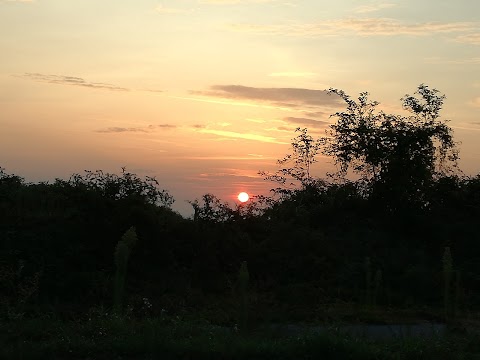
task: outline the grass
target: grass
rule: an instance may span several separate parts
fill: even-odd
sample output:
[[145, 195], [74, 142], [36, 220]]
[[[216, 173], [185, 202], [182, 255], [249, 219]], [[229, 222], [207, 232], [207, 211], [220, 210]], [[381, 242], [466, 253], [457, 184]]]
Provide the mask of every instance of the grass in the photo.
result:
[[176, 317], [168, 317], [145, 319], [131, 319], [115, 316], [107, 316], [98, 318], [67, 322], [46, 317], [0, 323], [0, 358], [5, 360], [56, 359], [119, 359], [283, 359], [393, 359], [480, 359], [480, 345], [475, 334], [457, 334], [453, 333], [441, 338], [419, 339], [398, 338], [385, 341], [375, 341], [344, 335], [334, 331], [323, 335], [307, 333], [286, 337], [264, 330], [241, 334], [233, 329], [212, 325], [204, 321], [183, 320]]

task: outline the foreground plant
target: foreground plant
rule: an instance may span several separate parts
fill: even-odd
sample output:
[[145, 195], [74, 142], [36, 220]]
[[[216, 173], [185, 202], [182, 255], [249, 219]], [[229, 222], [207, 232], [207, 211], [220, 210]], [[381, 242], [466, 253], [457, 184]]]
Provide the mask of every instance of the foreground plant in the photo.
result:
[[238, 277], [240, 294], [241, 307], [240, 322], [241, 330], [244, 331], [247, 329], [248, 321], [248, 293], [249, 273], [247, 263], [246, 261], [243, 261], [240, 268]]
[[122, 310], [124, 296], [128, 262], [132, 249], [137, 241], [137, 235], [134, 227], [132, 227], [127, 230], [118, 243], [116, 247], [114, 256], [116, 268], [114, 284], [114, 309], [115, 313], [120, 314]]

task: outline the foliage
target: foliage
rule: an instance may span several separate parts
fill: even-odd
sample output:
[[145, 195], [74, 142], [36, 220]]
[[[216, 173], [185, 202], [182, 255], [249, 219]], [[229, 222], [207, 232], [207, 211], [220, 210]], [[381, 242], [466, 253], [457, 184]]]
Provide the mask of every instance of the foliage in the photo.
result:
[[347, 105], [346, 111], [336, 113], [332, 116], [337, 117], [337, 123], [331, 126], [330, 139], [324, 152], [332, 157], [340, 167], [340, 172], [345, 174], [349, 168], [367, 178], [392, 180], [402, 172], [406, 172], [410, 182], [415, 179], [426, 180], [430, 179], [436, 174], [444, 175], [449, 168], [448, 165], [455, 167], [458, 155], [452, 133], [452, 129], [446, 125], [446, 121], [440, 120], [440, 113], [445, 97], [437, 90], [421, 84], [413, 96], [407, 94], [402, 100], [404, 109], [410, 112], [410, 116], [393, 115], [375, 111], [379, 103], [368, 99], [368, 92], [362, 92], [356, 101], [351, 99], [344, 91], [336, 89], [330, 89], [330, 93], [340, 96]]
[[264, 176], [266, 180], [273, 181], [279, 183], [282, 187], [276, 189], [272, 189], [275, 193], [280, 194], [287, 195], [291, 193], [291, 187], [299, 186], [303, 188], [314, 186], [315, 180], [311, 173], [311, 167], [317, 160], [317, 156], [320, 152], [325, 141], [324, 139], [315, 139], [309, 134], [307, 128], [298, 128], [294, 131], [300, 134], [291, 140], [291, 153], [286, 155], [283, 159], [278, 160], [277, 163], [281, 168], [272, 174], [260, 170], [259, 174]]
[[4, 266], [0, 266], [0, 289], [2, 289], [0, 297], [0, 315], [10, 319], [21, 319], [25, 314], [25, 306], [34, 296], [38, 294], [39, 279], [41, 275], [40, 271], [33, 274], [31, 276], [25, 275], [25, 264], [23, 260], [19, 260], [16, 266], [1, 264]]
[[120, 314], [122, 310], [123, 301], [125, 290], [125, 284], [127, 272], [127, 267], [130, 255], [131, 252], [137, 241], [137, 236], [134, 227], [129, 228], [118, 243], [115, 249], [114, 257], [116, 269], [115, 270], [114, 295], [114, 309], [116, 313]]
[[212, 194], [204, 194], [202, 197], [202, 201], [196, 200], [190, 202], [194, 210], [194, 221], [213, 222], [225, 222], [230, 220], [234, 215], [233, 210], [229, 207], [227, 203], [222, 203], [217, 197]]
[[[153, 197], [141, 195], [140, 188], [148, 189], [148, 183], [140, 186], [138, 178], [132, 174], [115, 177], [108, 175], [109, 179], [117, 179], [121, 185], [114, 191], [113, 180], [112, 187], [99, 185], [92, 180], [78, 181], [68, 181], [58, 180], [51, 184], [45, 183], [31, 184], [16, 176], [6, 174], [3, 170], [0, 185], [0, 269], [17, 269], [19, 261], [25, 264], [21, 279], [34, 279], [38, 273], [38, 289], [35, 293], [36, 297], [29, 297], [23, 309], [27, 313], [39, 308], [46, 310], [54, 307], [61, 312], [68, 312], [99, 302], [111, 303], [112, 281], [114, 270], [114, 260], [112, 255], [120, 237], [131, 226], [135, 226], [143, 241], [138, 251], [144, 251], [144, 246], [149, 246], [148, 254], [153, 249], [162, 249], [160, 258], [168, 257], [168, 238], [162, 242], [152, 240], [164, 232], [161, 226], [166, 223], [175, 228], [182, 217], [161, 204], [153, 204]], [[128, 192], [124, 189], [134, 189], [138, 184], [137, 191]], [[136, 265], [131, 269], [137, 271]], [[113, 191], [106, 191], [107, 187]]]
[[238, 276], [239, 287], [241, 307], [240, 314], [240, 327], [242, 331], [246, 331], [248, 322], [248, 293], [249, 273], [247, 263], [246, 261], [243, 261], [240, 268]]
[[453, 321], [456, 316], [458, 316], [459, 311], [460, 295], [461, 290], [460, 283], [460, 271], [454, 269], [452, 257], [450, 247], [445, 247], [442, 259], [443, 287], [443, 293], [444, 317], [446, 321]]
[[[73, 174], [70, 178], [67, 183], [74, 187], [80, 187], [99, 192], [103, 197], [117, 200], [135, 196], [143, 199], [150, 204], [157, 204], [162, 206], [169, 207], [174, 203], [174, 198], [165, 190], [158, 189], [159, 182], [153, 177], [146, 176], [144, 181], [135, 174], [129, 172], [123, 167], [121, 177], [115, 174], [105, 173], [101, 170], [93, 171], [85, 170], [85, 175], [77, 174]], [[64, 182], [60, 180], [56, 180], [60, 183]]]
[[5, 168], [0, 167], [0, 180], [2, 187], [3, 190], [5, 186], [19, 186], [23, 184], [24, 183], [24, 179], [16, 175], [6, 173]]
[[339, 168], [338, 176], [343, 177], [351, 170], [367, 182], [374, 196], [393, 211], [409, 204], [417, 203], [420, 207], [428, 205], [424, 193], [433, 179], [454, 173], [457, 168], [458, 152], [453, 138], [452, 131], [447, 122], [440, 119], [440, 113], [445, 97], [437, 90], [421, 84], [414, 95], [404, 95], [402, 107], [412, 115], [406, 116], [387, 114], [382, 111], [376, 112], [379, 102], [368, 100], [368, 92], [361, 93], [356, 102], [342, 90], [330, 89], [330, 93], [340, 96], [347, 105], [346, 111], [338, 112], [332, 115], [337, 118], [337, 123], [331, 126], [324, 153], [332, 157]]

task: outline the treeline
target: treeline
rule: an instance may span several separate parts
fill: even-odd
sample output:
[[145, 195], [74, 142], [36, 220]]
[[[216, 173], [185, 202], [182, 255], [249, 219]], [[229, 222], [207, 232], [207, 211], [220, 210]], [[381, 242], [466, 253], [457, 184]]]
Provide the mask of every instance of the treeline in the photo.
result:
[[[422, 102], [405, 98], [415, 111], [411, 117], [394, 117], [372, 113], [376, 104], [368, 101], [364, 93], [356, 103], [339, 90], [348, 105], [347, 112], [341, 113], [329, 139], [313, 139], [304, 128], [292, 142], [292, 153], [280, 162], [279, 173], [263, 175], [279, 184], [271, 197], [261, 197], [233, 209], [209, 193], [191, 202], [195, 216], [187, 220], [170, 209], [173, 199], [153, 178], [140, 178], [124, 169], [119, 176], [98, 171], [75, 174], [68, 180], [57, 180], [52, 183], [29, 183], [18, 176], [0, 170], [0, 316], [12, 317], [38, 313], [51, 313], [74, 316], [96, 308], [112, 309], [118, 273], [119, 242], [130, 228], [135, 228], [136, 240], [129, 245], [124, 274], [124, 310], [137, 315], [168, 313], [207, 312], [219, 322], [232, 322], [240, 306], [244, 284], [239, 284], [239, 271], [245, 261], [248, 268], [248, 305], [260, 320], [293, 317], [299, 320], [313, 319], [328, 304], [349, 303], [367, 307], [436, 308], [449, 311], [478, 310], [480, 303], [480, 249], [477, 223], [480, 215], [480, 176], [468, 177], [452, 170], [457, 157], [449, 128], [437, 120], [443, 98], [426, 87], [418, 87]], [[326, 180], [314, 178], [309, 171], [319, 152], [329, 153], [339, 165], [341, 171]], [[358, 180], [347, 180], [348, 171], [356, 172]]]
[[[96, 172], [110, 186], [118, 185], [116, 191], [106, 192], [105, 187], [78, 181], [78, 174], [69, 181], [58, 180], [51, 184], [29, 184], [19, 177], [2, 172], [0, 176], [1, 216], [0, 223], [1, 308], [4, 316], [9, 312], [49, 311], [69, 313], [83, 312], [95, 306], [112, 307], [115, 270], [114, 252], [123, 234], [134, 225], [138, 238], [128, 262], [126, 303], [137, 309], [144, 308], [144, 297], [153, 305], [149, 311], [186, 311], [207, 306], [213, 297], [227, 301], [235, 292], [238, 272], [243, 261], [247, 262], [250, 275], [250, 292], [256, 295], [257, 306], [312, 310], [323, 304], [343, 301], [364, 304], [367, 300], [386, 306], [442, 306], [442, 257], [446, 246], [451, 249], [453, 267], [461, 276], [461, 307], [475, 309], [479, 303], [480, 249], [477, 224], [480, 213], [480, 177], [467, 178], [447, 177], [432, 182], [427, 195], [428, 208], [404, 208], [393, 213], [385, 210], [377, 201], [364, 197], [355, 182], [340, 185], [322, 183], [292, 192], [289, 197], [262, 207], [252, 205], [231, 209], [210, 194], [197, 203], [197, 219], [184, 219], [165, 204], [154, 203], [141, 191], [124, 194], [129, 186], [144, 181], [127, 172], [117, 177]], [[376, 274], [381, 274], [374, 300], [366, 297], [373, 289]], [[367, 284], [366, 275], [371, 272], [371, 283]]]

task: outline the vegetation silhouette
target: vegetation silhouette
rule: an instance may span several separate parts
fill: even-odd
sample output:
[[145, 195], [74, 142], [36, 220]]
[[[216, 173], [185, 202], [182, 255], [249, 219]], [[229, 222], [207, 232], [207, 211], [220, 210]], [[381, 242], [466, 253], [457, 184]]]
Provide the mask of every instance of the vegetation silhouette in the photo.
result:
[[[262, 172], [266, 179], [277, 184], [270, 196], [260, 196], [234, 209], [210, 193], [190, 202], [196, 214], [188, 220], [171, 209], [174, 198], [152, 177], [141, 178], [123, 168], [120, 175], [94, 171], [71, 175], [69, 180], [58, 179], [51, 183], [31, 183], [0, 168], [0, 317], [6, 321], [23, 321], [47, 314], [58, 319], [83, 319], [87, 314], [115, 312], [123, 318], [196, 317], [221, 326], [251, 328], [256, 324], [278, 322], [378, 321], [395, 309], [423, 319], [452, 321], [480, 310], [480, 249], [477, 226], [480, 213], [480, 175], [466, 176], [457, 168], [458, 152], [452, 130], [440, 116], [445, 96], [422, 84], [413, 96], [407, 95], [401, 100], [408, 115], [393, 115], [375, 111], [378, 105], [363, 92], [355, 101], [338, 88], [329, 91], [345, 100], [346, 110], [332, 115], [337, 121], [323, 138], [314, 139], [305, 129], [297, 129], [290, 152], [278, 162], [280, 169], [274, 174]], [[311, 168], [318, 155], [330, 155], [339, 170], [325, 179], [314, 178]]]

